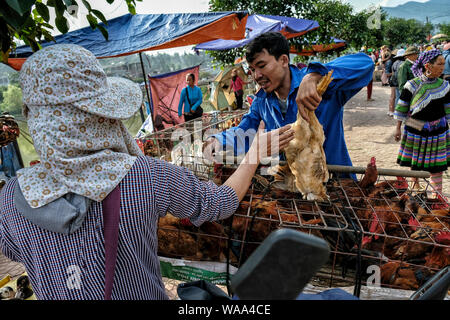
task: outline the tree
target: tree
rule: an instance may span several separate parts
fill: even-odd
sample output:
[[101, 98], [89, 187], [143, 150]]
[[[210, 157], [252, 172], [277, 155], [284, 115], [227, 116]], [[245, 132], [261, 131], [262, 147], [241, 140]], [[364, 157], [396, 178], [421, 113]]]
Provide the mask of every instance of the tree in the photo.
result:
[[446, 35], [450, 36], [450, 23], [442, 23], [438, 25], [438, 26], [440, 33], [446, 34]]
[[393, 46], [393, 47], [397, 46], [401, 44], [415, 44], [427, 42], [426, 38], [430, 33], [433, 28], [432, 23], [423, 23], [417, 20], [413, 19], [409, 19], [397, 18], [393, 17], [383, 23], [383, 26], [385, 38], [385, 43]]
[[[55, 24], [57, 29], [62, 33], [67, 33], [69, 30], [69, 25], [65, 15], [70, 15], [75, 13], [78, 6], [78, 2], [74, 0], [5, 0], [0, 7], [0, 62], [6, 63], [10, 52], [16, 45], [14, 40], [22, 40], [35, 51], [41, 48], [39, 43], [43, 38], [47, 41], [53, 41], [54, 39], [50, 31], [54, 29], [50, 22], [50, 9], [55, 11]], [[88, 11], [86, 18], [92, 29], [99, 29], [107, 40], [108, 38], [108, 33], [106, 29], [107, 21], [102, 12], [91, 7], [90, 1], [84, 0], [80, 0]], [[125, 0], [127, 4], [130, 13], [135, 14], [135, 2], [143, 0]], [[105, 0], [111, 5], [115, 0]]]
[[8, 111], [11, 114], [21, 115], [22, 105], [22, 92], [20, 88], [18, 86], [14, 85], [8, 85], [7, 91], [3, 92], [3, 101], [0, 105], [0, 108], [2, 112]]
[[[366, 11], [362, 14], [357, 14], [353, 12], [353, 7], [338, 0], [272, 0], [264, 1], [242, 0], [210, 0], [210, 11], [216, 11], [239, 10], [248, 10], [252, 13], [275, 15], [284, 16], [289, 16], [318, 21], [320, 27], [318, 29], [308, 33], [304, 36], [290, 39], [290, 43], [299, 49], [304, 47], [313, 42], [317, 41], [323, 44], [327, 44], [331, 42], [331, 37], [340, 38], [360, 47], [362, 44], [366, 43], [370, 33], [366, 22], [368, 15], [372, 12]], [[241, 56], [243, 52], [242, 48], [223, 51], [211, 51], [207, 52], [213, 57], [215, 64], [222, 63], [227, 64], [232, 63], [237, 56]]]

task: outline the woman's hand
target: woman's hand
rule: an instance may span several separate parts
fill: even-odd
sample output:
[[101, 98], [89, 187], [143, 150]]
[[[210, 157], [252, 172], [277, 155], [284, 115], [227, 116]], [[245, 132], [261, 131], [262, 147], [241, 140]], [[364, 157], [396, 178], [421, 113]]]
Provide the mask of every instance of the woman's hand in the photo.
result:
[[[290, 124], [278, 129], [268, 132], [264, 132], [264, 122], [261, 120], [257, 133], [247, 154], [235, 172], [225, 181], [224, 185], [227, 185], [234, 189], [240, 202], [245, 195], [251, 183], [252, 178], [254, 175], [262, 157], [277, 153], [286, 147], [290, 140], [293, 140], [294, 133]], [[275, 150], [272, 154], [271, 152]]]
[[257, 157], [256, 160], [259, 163], [262, 158], [267, 157], [278, 154], [287, 147], [289, 143], [294, 137], [294, 131], [291, 127], [291, 124], [286, 125], [278, 129], [267, 132], [264, 131], [265, 126], [263, 121], [261, 121], [256, 135], [249, 150], [249, 155], [252, 157]]

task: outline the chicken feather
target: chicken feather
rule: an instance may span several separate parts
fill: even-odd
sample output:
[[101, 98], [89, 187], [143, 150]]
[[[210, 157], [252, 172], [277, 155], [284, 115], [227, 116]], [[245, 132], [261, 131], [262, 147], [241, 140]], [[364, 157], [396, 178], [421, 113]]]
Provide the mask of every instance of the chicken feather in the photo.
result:
[[[295, 186], [303, 195], [307, 200], [324, 200], [328, 198], [325, 187], [323, 183], [327, 182], [329, 177], [323, 145], [325, 138], [323, 129], [316, 116], [314, 111], [307, 111], [310, 122], [307, 121], [301, 117], [300, 112], [298, 112], [296, 122], [291, 126], [294, 132], [294, 138], [285, 150], [288, 165], [295, 179]], [[332, 79], [331, 76], [333, 71], [330, 71], [327, 75], [322, 78], [317, 87], [318, 94], [322, 96]]]

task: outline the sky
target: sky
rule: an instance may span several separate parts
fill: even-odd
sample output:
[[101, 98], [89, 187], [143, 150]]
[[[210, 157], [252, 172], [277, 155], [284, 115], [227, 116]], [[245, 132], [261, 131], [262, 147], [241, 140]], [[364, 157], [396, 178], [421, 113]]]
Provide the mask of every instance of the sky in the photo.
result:
[[351, 4], [355, 9], [356, 11], [360, 11], [365, 9], [371, 6], [377, 6], [379, 5], [385, 7], [394, 7], [405, 3], [410, 1], [421, 2], [426, 2], [429, 0], [340, 0], [343, 2]]
[[[191, 0], [187, 1], [173, 0], [153, 1], [145, 0], [141, 2], [136, 2], [136, 12], [139, 14], [176, 13], [188, 13], [207, 12], [209, 0]], [[91, 1], [92, 8], [99, 10], [105, 15], [106, 19], [111, 19], [128, 13], [128, 9], [124, 0], [116, 0], [113, 4], [109, 5], [105, 0], [100, 1]], [[408, 2], [408, 0], [341, 0], [342, 2], [351, 4], [357, 12], [376, 5], [387, 6], [396, 6]], [[80, 28], [88, 26], [86, 18], [87, 11], [84, 6], [80, 6], [76, 17], [69, 17], [70, 30], [74, 30]], [[181, 54], [184, 52], [192, 53], [192, 46], [162, 50], [157, 51], [172, 54], [176, 52]], [[413, 0], [419, 2], [425, 2], [429, 0]], [[149, 51], [148, 54], [154, 54], [158, 52]], [[59, 34], [59, 31], [53, 34]]]

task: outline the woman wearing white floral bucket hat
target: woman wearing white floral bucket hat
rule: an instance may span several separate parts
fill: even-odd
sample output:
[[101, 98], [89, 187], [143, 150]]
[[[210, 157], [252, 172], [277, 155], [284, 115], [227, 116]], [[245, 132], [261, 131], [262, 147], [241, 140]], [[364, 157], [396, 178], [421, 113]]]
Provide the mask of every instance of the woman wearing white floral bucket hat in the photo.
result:
[[233, 214], [248, 188], [259, 162], [261, 149], [271, 150], [274, 136], [279, 134], [279, 150], [283, 149], [294, 135], [289, 126], [267, 133], [258, 133], [269, 139], [255, 139], [251, 149], [235, 173], [221, 186], [199, 181], [189, 170], [155, 159], [144, 156], [120, 120], [132, 117], [141, 105], [142, 95], [138, 85], [126, 79], [107, 77], [94, 55], [79, 45], [61, 44], [44, 48], [30, 56], [21, 68], [20, 77], [23, 94], [24, 111], [35, 148], [40, 157], [40, 164], [18, 171], [18, 179], [12, 179], [4, 186], [1, 197], [0, 248], [6, 256], [25, 265], [37, 299], [167, 299], [160, 273], [157, 251], [157, 218], [169, 212], [180, 218], [188, 218], [197, 226], [204, 222], [226, 218]]

